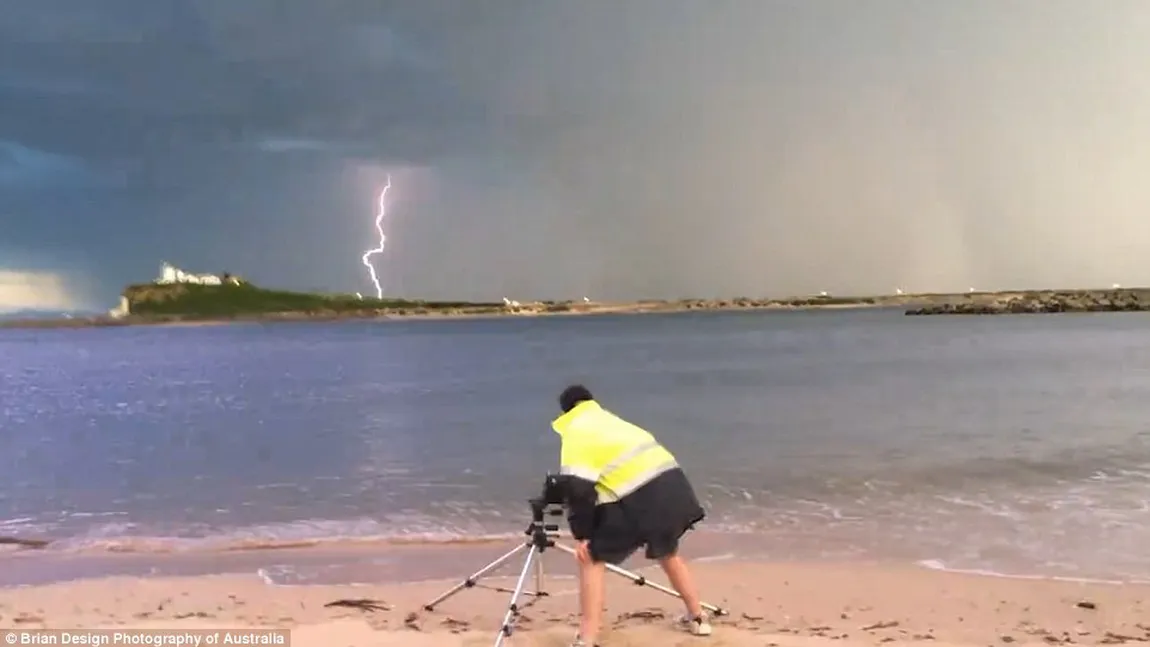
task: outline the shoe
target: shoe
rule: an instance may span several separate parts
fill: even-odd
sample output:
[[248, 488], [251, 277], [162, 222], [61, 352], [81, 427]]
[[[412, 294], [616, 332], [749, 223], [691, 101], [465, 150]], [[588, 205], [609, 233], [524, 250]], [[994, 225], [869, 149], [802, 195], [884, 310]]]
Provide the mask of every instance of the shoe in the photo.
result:
[[708, 636], [712, 634], [712, 628], [707, 615], [705, 612], [693, 618], [686, 614], [679, 619], [679, 625], [693, 635], [700, 636]]
[[598, 643], [591, 645], [584, 641], [582, 637], [577, 635], [572, 642], [569, 647], [601, 647]]

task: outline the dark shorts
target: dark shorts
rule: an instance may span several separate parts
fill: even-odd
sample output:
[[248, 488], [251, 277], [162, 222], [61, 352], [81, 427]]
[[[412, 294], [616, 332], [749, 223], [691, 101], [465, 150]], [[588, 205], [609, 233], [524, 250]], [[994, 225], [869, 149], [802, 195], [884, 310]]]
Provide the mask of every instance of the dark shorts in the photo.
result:
[[641, 548], [645, 547], [645, 558], [652, 560], [660, 560], [677, 554], [681, 537], [684, 533], [667, 533], [648, 538], [639, 537], [632, 533], [604, 530], [592, 536], [589, 546], [593, 560], [618, 565], [625, 561]]
[[660, 560], [677, 554], [682, 536], [696, 523], [703, 519], [704, 514], [687, 479], [681, 470], [677, 469], [662, 475], [619, 502], [598, 506], [595, 513], [594, 529], [588, 544], [593, 560], [619, 565], [644, 546], [646, 559]]

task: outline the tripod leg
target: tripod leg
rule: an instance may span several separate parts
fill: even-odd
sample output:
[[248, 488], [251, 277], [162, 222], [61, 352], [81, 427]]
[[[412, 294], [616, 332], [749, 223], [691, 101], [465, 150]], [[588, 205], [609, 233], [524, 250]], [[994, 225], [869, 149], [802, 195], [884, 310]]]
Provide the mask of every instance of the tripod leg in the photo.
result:
[[[637, 585], [647, 586], [666, 594], [682, 599], [681, 595], [673, 589], [649, 580], [644, 576], [634, 573], [612, 564], [608, 563], [606, 566], [607, 570], [627, 578]], [[729, 615], [729, 611], [707, 603], [701, 603], [701, 607], [717, 616], [724, 616]], [[568, 546], [555, 542], [554, 547], [574, 556], [577, 552]]]
[[540, 597], [547, 595], [543, 590], [544, 584], [544, 564], [543, 555], [540, 553], [535, 561], [535, 596]]
[[523, 594], [533, 561], [540, 557], [538, 547], [531, 545], [509, 602], [508, 609], [504, 617], [503, 622], [493, 647], [500, 647], [503, 643], [505, 638], [510, 636], [513, 630], [513, 624], [519, 615], [520, 609], [518, 602], [519, 597]]
[[427, 611], [433, 611], [435, 606], [439, 604], [463, 589], [474, 587], [478, 579], [495, 569], [524, 549], [532, 545], [528, 543], [524, 543], [517, 546], [513, 549], [490, 563], [474, 573], [433, 600], [422, 607]]

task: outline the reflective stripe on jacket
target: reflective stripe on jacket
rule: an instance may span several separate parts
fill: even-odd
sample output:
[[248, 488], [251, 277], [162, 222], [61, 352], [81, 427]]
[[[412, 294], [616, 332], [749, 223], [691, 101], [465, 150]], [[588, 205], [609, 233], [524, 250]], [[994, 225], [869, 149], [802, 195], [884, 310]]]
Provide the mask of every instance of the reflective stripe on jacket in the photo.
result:
[[562, 437], [560, 473], [594, 482], [599, 505], [619, 500], [660, 475], [678, 466], [676, 458], [647, 431], [614, 415], [593, 401], [584, 401], [552, 422], [553, 430]]

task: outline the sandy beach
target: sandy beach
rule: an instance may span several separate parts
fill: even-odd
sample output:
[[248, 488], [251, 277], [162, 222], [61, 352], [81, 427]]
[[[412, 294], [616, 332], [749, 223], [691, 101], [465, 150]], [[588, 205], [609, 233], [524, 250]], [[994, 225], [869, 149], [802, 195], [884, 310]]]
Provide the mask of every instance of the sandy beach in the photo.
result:
[[[741, 647], [879, 644], [888, 642], [945, 645], [1150, 643], [1150, 585], [1012, 578], [936, 571], [910, 566], [863, 563], [841, 564], [772, 564], [717, 562], [695, 565], [707, 601], [732, 610], [730, 616], [715, 620], [715, 635], [704, 639], [679, 632], [673, 624], [681, 609], [678, 600], [615, 575], [609, 578], [606, 633], [600, 638], [603, 646], [702, 645]], [[118, 629], [229, 630], [255, 627], [288, 629], [295, 647], [459, 647], [492, 644], [510, 595], [484, 588], [465, 589], [429, 613], [421, 606], [455, 582], [451, 581], [349, 586], [271, 586], [254, 574], [179, 578], [107, 578], [0, 590], [0, 628], [33, 633], [39, 629]], [[562, 647], [573, 636], [577, 601], [572, 578], [556, 576], [546, 579], [548, 595], [526, 609], [518, 630], [506, 644], [525, 647]], [[379, 604], [377, 611], [327, 605], [346, 599], [369, 599]], [[484, 587], [512, 587], [510, 575], [481, 580]], [[639, 564], [643, 573], [658, 576], [657, 570]]]

